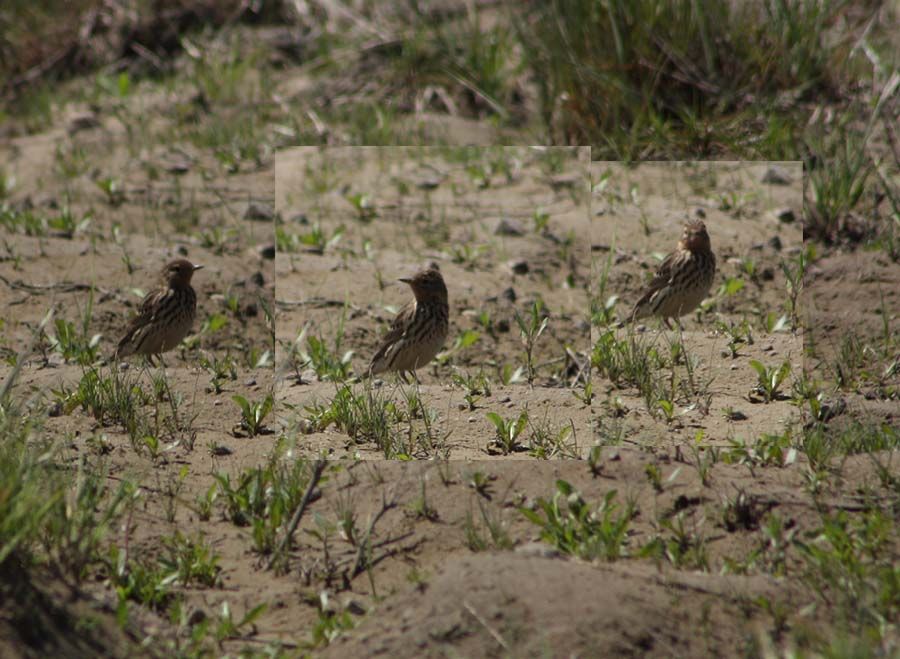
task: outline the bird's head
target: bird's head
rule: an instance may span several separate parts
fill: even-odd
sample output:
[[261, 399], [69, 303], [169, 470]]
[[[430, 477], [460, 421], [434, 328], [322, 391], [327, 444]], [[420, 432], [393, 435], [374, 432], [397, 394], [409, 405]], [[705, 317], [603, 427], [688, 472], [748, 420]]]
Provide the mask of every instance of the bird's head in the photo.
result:
[[204, 266], [196, 265], [186, 259], [175, 259], [167, 264], [164, 268], [162, 273], [162, 277], [165, 283], [170, 287], [177, 288], [189, 286], [194, 272]]
[[682, 236], [680, 242], [682, 249], [693, 251], [709, 251], [711, 248], [710, 238], [705, 225], [701, 220], [695, 220], [685, 224]]
[[443, 278], [438, 268], [434, 265], [418, 272], [411, 277], [400, 278], [399, 281], [406, 283], [410, 286], [415, 296], [417, 301], [437, 300], [446, 302], [448, 295], [447, 289]]

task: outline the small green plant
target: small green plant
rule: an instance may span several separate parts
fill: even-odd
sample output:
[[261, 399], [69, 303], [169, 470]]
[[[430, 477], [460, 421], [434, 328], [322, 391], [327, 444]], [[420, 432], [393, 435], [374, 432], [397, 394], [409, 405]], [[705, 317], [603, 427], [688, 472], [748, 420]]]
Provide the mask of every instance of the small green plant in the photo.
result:
[[353, 207], [357, 214], [357, 219], [363, 223], [369, 223], [378, 216], [370, 195], [363, 193], [357, 193], [345, 196], [345, 198]]
[[517, 367], [513, 364], [505, 363], [498, 367], [498, 380], [505, 386], [521, 381], [523, 376], [523, 367]]
[[117, 178], [110, 177], [94, 180], [95, 185], [106, 195], [106, 199], [108, 204], [113, 207], [119, 207], [125, 200], [125, 195], [121, 183]]
[[642, 557], [654, 557], [658, 559], [665, 558], [673, 565], [680, 568], [687, 568], [705, 571], [709, 569], [709, 558], [707, 554], [706, 540], [699, 532], [688, 529], [686, 511], [682, 510], [672, 516], [660, 521], [660, 531], [642, 548], [640, 553]]
[[534, 232], [540, 234], [545, 230], [549, 222], [550, 216], [544, 209], [538, 208], [532, 213], [532, 218], [534, 225]]
[[206, 354], [202, 354], [200, 358], [200, 365], [210, 374], [210, 384], [207, 390], [217, 394], [221, 393], [223, 389], [223, 384], [227, 381], [235, 381], [237, 378], [237, 367], [230, 355], [227, 355], [221, 358], [214, 353], [211, 357]]
[[468, 243], [457, 243], [450, 246], [453, 263], [463, 265], [468, 269], [473, 269], [477, 264], [479, 258], [487, 252], [487, 246], [483, 245], [475, 245]]
[[240, 408], [242, 417], [240, 424], [241, 429], [247, 432], [250, 437], [254, 437], [265, 431], [264, 421], [273, 408], [274, 400], [272, 394], [268, 394], [263, 400], [251, 402], [244, 397], [239, 395], [232, 396], [232, 399], [237, 403]]
[[635, 514], [634, 504], [628, 503], [623, 510], [616, 501], [617, 490], [608, 491], [599, 506], [594, 510], [566, 480], [556, 480], [556, 491], [550, 501], [539, 497], [536, 503], [536, 509], [520, 508], [520, 512], [530, 521], [541, 528], [541, 539], [565, 553], [587, 560], [599, 558], [609, 561], [614, 561], [627, 555], [625, 545], [629, 525]]
[[530, 306], [528, 317], [523, 317], [516, 309], [515, 318], [520, 330], [520, 334], [525, 352], [528, 385], [533, 385], [536, 373], [534, 358], [534, 346], [547, 327], [550, 317], [544, 314], [544, 306], [542, 300], [537, 300]]
[[455, 371], [452, 376], [452, 382], [457, 386], [463, 389], [464, 393], [464, 399], [469, 411], [475, 411], [478, 402], [483, 396], [487, 397], [491, 397], [491, 388], [490, 381], [484, 373], [480, 372], [476, 375], [472, 375], [459, 371]]
[[793, 268], [788, 262], [782, 261], [781, 265], [786, 281], [788, 300], [786, 301], [787, 311], [791, 321], [791, 329], [796, 330], [799, 326], [799, 315], [798, 300], [802, 292], [805, 274], [809, 262], [815, 258], [814, 247], [806, 246], [800, 251]]
[[581, 391], [577, 389], [572, 389], [572, 395], [584, 405], [589, 407], [593, 401], [593, 389], [591, 380], [586, 380]]
[[737, 324], [732, 321], [718, 321], [716, 324], [716, 331], [723, 334], [729, 339], [727, 344], [731, 359], [736, 359], [739, 355], [739, 350], [742, 345], [754, 345], [754, 340], [751, 327], [747, 321], [743, 320], [741, 323]]
[[187, 538], [180, 531], [176, 531], [174, 535], [162, 538], [162, 544], [166, 552], [159, 560], [160, 565], [182, 585], [197, 584], [208, 587], [215, 587], [221, 585], [220, 577], [219, 556], [214, 553], [209, 545], [200, 536], [193, 540]]
[[663, 491], [662, 474], [658, 466], [654, 464], [647, 464], [645, 467], [645, 474], [650, 484], [657, 493], [661, 493]]
[[[351, 361], [354, 354], [352, 350], [342, 351], [346, 306], [338, 319], [338, 324], [333, 336], [333, 348], [329, 347], [324, 339], [318, 336], [308, 335], [309, 324], [304, 326], [295, 340], [291, 348], [292, 361], [297, 372], [308, 365], [312, 367], [320, 381], [331, 381], [342, 382], [350, 376]], [[302, 346], [305, 340], [306, 346]]]
[[796, 450], [792, 448], [792, 433], [788, 428], [783, 434], [764, 433], [751, 444], [740, 438], [729, 440], [730, 449], [723, 454], [723, 461], [732, 464], [742, 464], [748, 466], [753, 474], [753, 468], [757, 466], [784, 466], [794, 461], [796, 454]]
[[281, 226], [276, 227], [276, 248], [279, 253], [291, 253], [305, 251], [316, 254], [324, 254], [328, 249], [337, 245], [343, 237], [345, 230], [344, 225], [338, 226], [330, 236], [322, 228], [319, 222], [315, 222], [309, 232], [300, 233], [287, 231]]
[[318, 617], [312, 628], [312, 641], [309, 645], [311, 649], [326, 647], [342, 634], [353, 629], [355, 625], [350, 612], [345, 608], [336, 609], [334, 605], [330, 604], [328, 592], [323, 590], [317, 599], [317, 609]]
[[762, 395], [766, 403], [771, 402], [781, 395], [780, 388], [782, 384], [791, 371], [791, 364], [786, 360], [778, 367], [767, 367], [757, 360], [750, 360], [750, 365], [756, 372], [758, 376], [758, 380], [754, 391]]
[[575, 436], [575, 427], [572, 421], [557, 428], [553, 426], [549, 418], [545, 416], [539, 423], [529, 419], [530, 436], [529, 441], [529, 452], [532, 456], [542, 459], [554, 458], [560, 456], [575, 459], [579, 457], [577, 443]]
[[[473, 552], [484, 551], [490, 549], [501, 551], [513, 549], [514, 544], [509, 532], [509, 522], [503, 517], [503, 509], [493, 506], [483, 497], [479, 497], [475, 500], [479, 509], [480, 525], [471, 509], [467, 510], [463, 526], [466, 538], [466, 546]], [[486, 534], [481, 530], [485, 529]]]
[[496, 432], [492, 445], [498, 447], [502, 454], [507, 455], [513, 452], [521, 449], [518, 439], [527, 426], [528, 420], [528, 416], [527, 409], [521, 413], [517, 419], [504, 420], [498, 413], [490, 412], [486, 414], [487, 418], [494, 424]]
[[673, 401], [661, 399], [657, 401], [657, 408], [662, 414], [667, 425], [670, 425], [673, 421], [675, 417], [675, 406]]

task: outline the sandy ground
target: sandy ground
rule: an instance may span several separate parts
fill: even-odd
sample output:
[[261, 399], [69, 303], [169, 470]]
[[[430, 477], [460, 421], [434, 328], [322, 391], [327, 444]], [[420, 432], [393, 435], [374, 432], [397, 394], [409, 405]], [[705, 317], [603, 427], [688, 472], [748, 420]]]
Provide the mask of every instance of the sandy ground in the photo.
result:
[[[590, 408], [573, 395], [587, 382], [589, 257], [588, 242], [587, 151], [574, 149], [478, 148], [348, 148], [322, 150], [302, 148], [286, 152], [276, 161], [276, 203], [281, 223], [276, 268], [278, 398], [292, 410], [282, 416], [287, 426], [298, 426], [308, 405], [325, 404], [338, 388], [318, 381], [330, 376], [316, 371], [308, 358], [310, 336], [323, 342], [338, 357], [348, 356], [347, 375], [364, 373], [394, 313], [412, 296], [407, 286], [396, 280], [432, 262], [439, 266], [449, 289], [451, 330], [443, 354], [419, 372], [423, 403], [437, 412], [433, 438], [416, 454], [464, 459], [484, 457], [494, 432], [486, 413], [517, 417], [524, 411], [555, 436], [567, 432], [566, 447], [549, 453], [557, 458], [585, 455]], [[527, 384], [528, 364], [516, 315], [526, 318], [534, 302], [541, 301], [547, 329], [533, 343], [534, 386]], [[337, 457], [346, 454], [348, 438], [335, 432], [313, 432], [299, 444], [306, 451]], [[471, 405], [462, 399], [473, 389], [460, 381], [481, 375], [493, 382]], [[299, 237], [318, 229], [330, 242], [323, 250], [306, 245]], [[364, 446], [353, 446], [350, 454], [378, 457]], [[394, 396], [395, 375], [386, 375], [387, 389]]]
[[[866, 376], [830, 401], [839, 424], [864, 416], [896, 427], [897, 368], [874, 368], [872, 354], [896, 328], [900, 268], [882, 254], [833, 250], [810, 266], [794, 309], [781, 264], [794, 268], [801, 251], [802, 170], [794, 163], [778, 163], [774, 184], [767, 163], [649, 163], [635, 167], [590, 162], [586, 149], [490, 148], [295, 148], [226, 170], [210, 151], [167, 137], [179, 114], [196, 104], [173, 90], [135, 91], [125, 108], [70, 106], [66, 113], [94, 112], [97, 124], [72, 132], [68, 113], [42, 133], [0, 141], [0, 160], [18, 182], [7, 202], [40, 218], [75, 217], [75, 233], [4, 225], [0, 255], [0, 378], [6, 378], [18, 354], [24, 361], [15, 393], [42, 422], [39, 435], [59, 445], [60, 464], [77, 484], [84, 473], [103, 473], [111, 493], [125, 481], [138, 482], [132, 503], [104, 541], [152, 564], [177, 532], [204, 541], [218, 557], [219, 583], [176, 588], [185, 600], [176, 621], [132, 606], [130, 638], [179, 639], [183, 650], [199, 620], [217, 620], [226, 602], [237, 618], [262, 603], [261, 617], [213, 646], [219, 654], [279, 645], [287, 654], [433, 656], [747, 656], [771, 639], [820, 628], [833, 612], [804, 586], [797, 554], [776, 540], [816, 532], [823, 510], [859, 511], [891, 454], [844, 456], [811, 497], [808, 458], [788, 449], [762, 465], [747, 459], [747, 447], [765, 435], [779, 436], [800, 414], [788, 398], [802, 371], [831, 378], [851, 329], [869, 346], [858, 358]], [[156, 370], [134, 360], [116, 376], [149, 392], [164, 372], [168, 386], [139, 407], [159, 432], [157, 450], [71, 401], [89, 374], [113, 375], [103, 363], [162, 264], [179, 254], [205, 265], [195, 279], [199, 309], [193, 335]], [[356, 382], [409, 290], [395, 280], [430, 262], [438, 263], [450, 289], [450, 335], [443, 353], [419, 373], [420, 385], [403, 385], [393, 376]], [[674, 333], [652, 320], [632, 328], [620, 324], [661, 258], [674, 247], [685, 219], [704, 215], [720, 268], [708, 301]], [[234, 522], [220, 484], [246, 484], [267, 521], [274, 486], [267, 469], [304, 485], [312, 456], [332, 458], [293, 537], [293, 546], [280, 570], [268, 569], [254, 525]], [[564, 501], [556, 482], [570, 482], [597, 515], [626, 521], [616, 560], [568, 558], [550, 549], [548, 533], [524, 515]], [[655, 349], [662, 365], [652, 374], [673, 393], [671, 419], [648, 405], [638, 389], [594, 370], [587, 395], [588, 363], [604, 335]], [[385, 428], [399, 460], [383, 461], [384, 449], [370, 435], [349, 433], [325, 413], [343, 390], [397, 411]], [[76, 599], [94, 615], [100, 646], [130, 648], [116, 635], [115, 598], [102, 566], [95, 566], [78, 599], [58, 583], [45, 586], [54, 603]], [[53, 347], [59, 319], [98, 341], [98, 360], [78, 366]], [[496, 134], [488, 123], [424, 115], [431, 132], [459, 142], [489, 142]], [[32, 640], [16, 635], [22, 610], [0, 601], [0, 655], [26, 654]], [[533, 384], [516, 319], [541, 299], [548, 326], [533, 346]], [[257, 403], [272, 392], [277, 402], [256, 437], [243, 429], [235, 394]], [[778, 397], [765, 403], [751, 363], [791, 366]], [[498, 450], [489, 412], [511, 421], [527, 411], [528, 420], [512, 451]], [[338, 378], [309, 356], [313, 336], [345, 370]], [[289, 69], [274, 89], [311, 89], [307, 73]], [[216, 383], [206, 363], [231, 359], [235, 368]], [[96, 182], [115, 177], [119, 192], [110, 196]]]
[[[671, 420], [658, 409], [650, 409], [637, 389], [618, 386], [600, 373], [594, 373], [595, 390], [601, 401], [596, 431], [603, 442], [625, 440], [649, 448], [659, 443], [671, 446], [693, 441], [713, 446], [781, 431], [799, 416], [789, 399], [791, 377], [786, 378], [780, 396], [769, 402], [755, 390], [759, 376], [749, 363], [754, 360], [771, 369], [787, 363], [795, 376], [803, 371], [802, 295], [797, 297], [796, 326], [792, 327], [790, 297], [782, 263], [792, 267], [802, 248], [802, 234], [798, 220], [802, 204], [802, 168], [799, 163], [648, 163], [632, 168], [592, 162], [593, 200], [592, 249], [595, 277], [594, 308], [611, 307], [609, 322], [591, 328], [595, 345], [605, 333], [619, 341], [634, 340], [639, 347], [656, 350], [668, 367], [654, 376], [669, 380], [662, 388], [675, 394]], [[709, 297], [699, 310], [682, 318], [683, 330], [669, 330], [658, 319], [646, 319], [634, 325], [623, 323], [662, 258], [674, 249], [686, 220], [704, 219], [717, 261], [717, 272]], [[785, 318], [777, 331], [766, 332], [767, 324]], [[778, 183], [764, 183], [766, 174], [778, 173]], [[729, 281], [739, 282], [741, 287], [729, 292]], [[685, 352], [673, 359], [673, 348]], [[795, 218], [788, 223], [788, 210]]]

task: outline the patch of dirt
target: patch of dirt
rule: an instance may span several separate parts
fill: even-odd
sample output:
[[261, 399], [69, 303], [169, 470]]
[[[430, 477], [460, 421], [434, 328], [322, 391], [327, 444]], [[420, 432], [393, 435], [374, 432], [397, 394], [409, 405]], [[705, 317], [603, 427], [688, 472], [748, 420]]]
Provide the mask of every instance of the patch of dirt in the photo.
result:
[[151, 616], [143, 615], [143, 628], [133, 621], [124, 629], [118, 623], [114, 610], [101, 601], [63, 584], [51, 574], [39, 569], [23, 569], [13, 558], [0, 567], [0, 656], [10, 659], [61, 656], [77, 658], [110, 657], [149, 657], [156, 656], [153, 652], [141, 646], [141, 641], [152, 625]]
[[[583, 387], [586, 373], [588, 274], [587, 152], [576, 149], [470, 148], [338, 148], [326, 150], [296, 149], [280, 155], [276, 165], [276, 204], [280, 219], [276, 265], [277, 287], [276, 360], [280, 376], [294, 385], [278, 388], [281, 399], [294, 404], [325, 395], [331, 387], [312, 387], [315, 380], [329, 377], [308, 355], [310, 337], [320, 341], [339, 358], [347, 354], [352, 373], [363, 374], [396, 310], [412, 297], [410, 290], [395, 280], [429, 263], [437, 263], [448, 285], [450, 301], [450, 334], [443, 354], [418, 374], [425, 385], [456, 383], [453, 391], [430, 387], [426, 404], [439, 412], [442, 434], [451, 437], [451, 458], [482, 456], [484, 433], [480, 428], [487, 412], [518, 415], [526, 407], [556, 406], [554, 434], [572, 422], [585, 438], [589, 411], [569, 390]], [[535, 340], [532, 358], [536, 387], [527, 390], [528, 364], [516, 315], [530, 322], [529, 311], [535, 302], [542, 302], [541, 318], [547, 317], [546, 330]], [[459, 405], [466, 388], [457, 377], [483, 374], [495, 382], [512, 381], [516, 385], [478, 398], [478, 411]], [[324, 449], [323, 437], [312, 437], [309, 445]], [[334, 438], [333, 452], [347, 441]]]
[[[706, 444], [725, 444], [728, 440], [757, 438], [763, 433], [779, 433], [800, 415], [790, 401], [792, 377], [786, 377], [774, 400], [768, 401], [757, 388], [759, 376], [750, 361], [776, 371], [785, 362], [796, 377], [803, 371], [803, 329], [792, 326], [792, 301], [783, 267], [794, 268], [801, 249], [802, 169], [800, 163], [647, 163], [629, 169], [617, 163], [597, 163], [591, 165], [594, 193], [592, 241], [593, 269], [595, 274], [594, 309], [602, 308], [614, 295], [613, 319], [625, 320], [662, 258], [674, 249], [687, 219], [702, 218], [708, 228], [718, 270], [707, 302], [697, 311], [682, 318], [683, 332], [667, 330], [660, 320], [649, 318], [635, 325], [618, 323], [591, 328], [595, 346], [603, 333], [619, 342], [631, 342], [660, 356], [667, 369], [652, 374], [675, 407], [669, 420], [660, 408], [648, 409], [648, 400], [635, 387], [621, 387], [595, 372], [593, 376], [597, 395], [605, 395], [595, 430], [603, 441], [631, 440], [646, 448], [660, 443], [694, 441], [699, 435]], [[793, 319], [799, 322], [802, 299], [798, 288]], [[777, 172], [782, 183], [764, 183], [766, 173]], [[780, 330], [769, 332], [765, 329], [782, 318]]]
[[744, 602], [773, 589], [766, 579], [674, 573], [647, 565], [620, 564], [595, 566], [575, 561], [507, 554], [479, 554], [446, 561], [429, 585], [390, 599], [353, 634], [340, 638], [323, 653], [322, 657], [370, 656], [421, 657], [470, 656], [493, 657], [515, 656], [528, 657], [589, 655], [631, 657], [656, 656], [736, 656], [735, 648], [751, 637], [754, 621]]

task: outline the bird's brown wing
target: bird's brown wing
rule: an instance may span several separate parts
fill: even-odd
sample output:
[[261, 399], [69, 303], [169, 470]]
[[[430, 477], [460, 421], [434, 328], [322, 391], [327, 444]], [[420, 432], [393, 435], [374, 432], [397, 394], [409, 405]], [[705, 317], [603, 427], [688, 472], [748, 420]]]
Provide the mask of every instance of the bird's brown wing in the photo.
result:
[[125, 334], [118, 344], [117, 354], [122, 352], [133, 340], [135, 333], [140, 329], [150, 323], [154, 320], [157, 312], [161, 307], [161, 301], [169, 292], [165, 289], [158, 289], [146, 294], [139, 306], [137, 315], [130, 321], [126, 330]]
[[649, 302], [653, 295], [671, 282], [673, 274], [673, 267], [679, 255], [679, 251], [674, 251], [667, 256], [662, 262], [658, 268], [653, 278], [647, 286], [644, 294], [635, 305], [635, 310]]
[[402, 307], [393, 320], [390, 328], [383, 338], [380, 346], [373, 357], [370, 364], [370, 370], [373, 369], [377, 362], [384, 359], [387, 352], [397, 341], [403, 337], [410, 324], [412, 318], [415, 313], [415, 302], [411, 301]]

